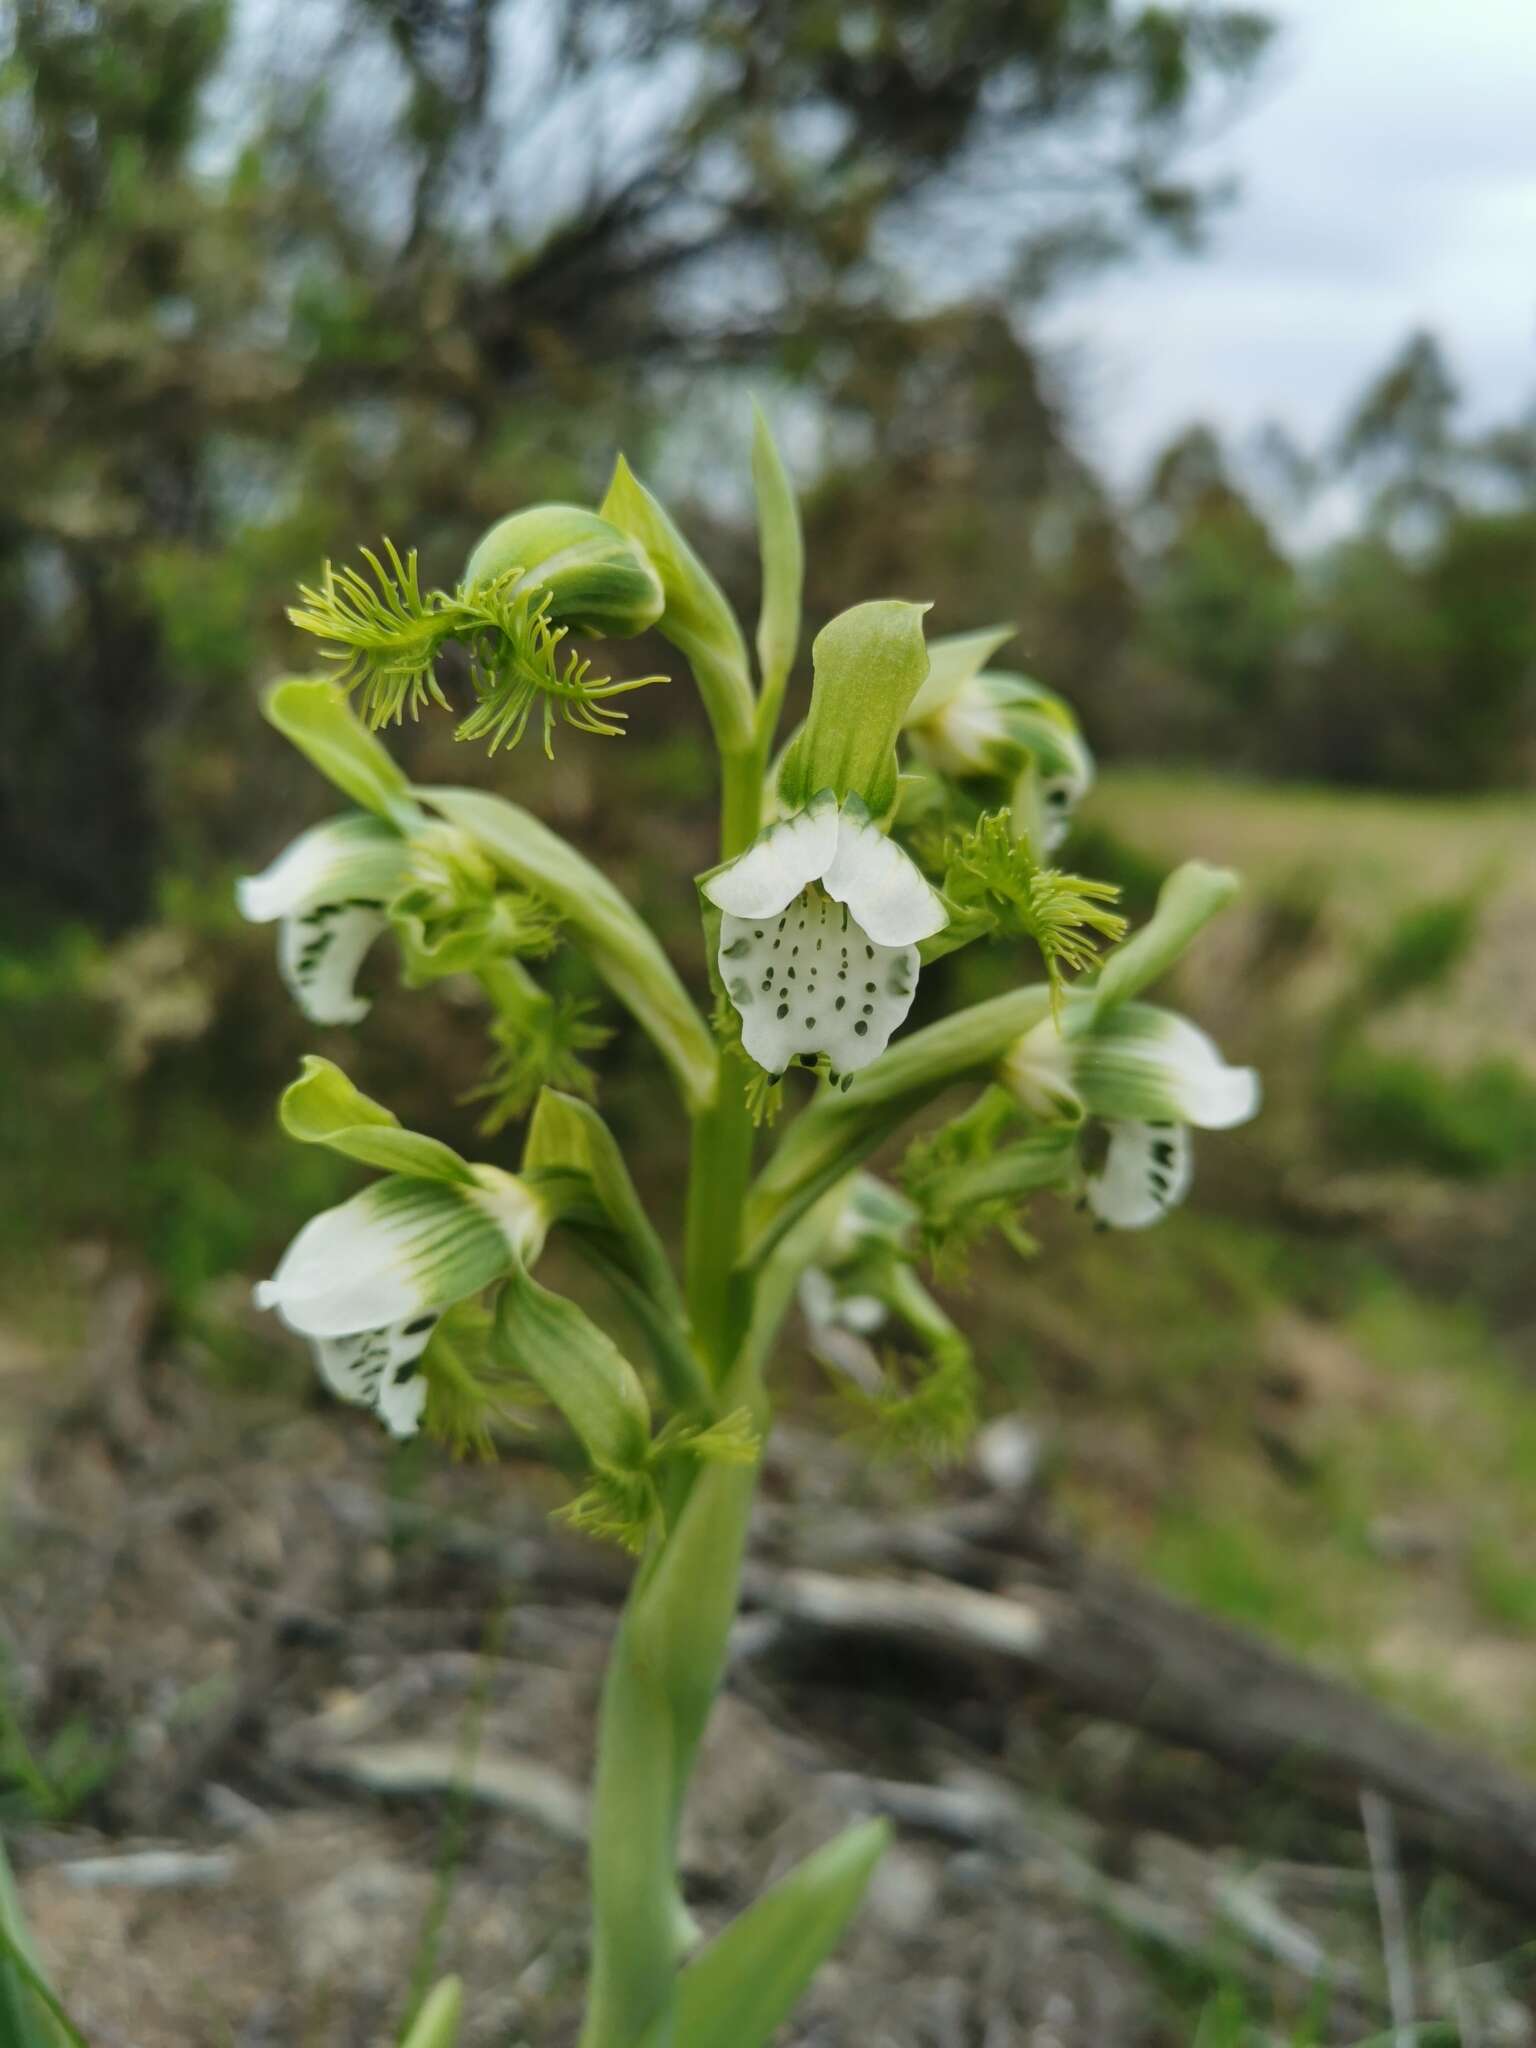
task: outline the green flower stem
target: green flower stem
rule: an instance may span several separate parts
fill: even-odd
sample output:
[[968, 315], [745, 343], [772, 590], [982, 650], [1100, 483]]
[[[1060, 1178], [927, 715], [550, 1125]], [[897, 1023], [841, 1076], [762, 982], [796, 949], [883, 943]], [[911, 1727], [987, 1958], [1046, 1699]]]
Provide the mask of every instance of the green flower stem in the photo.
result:
[[[588, 2010], [579, 2048], [629, 2048], [643, 2037], [659, 2044], [671, 2041], [679, 1972], [693, 1934], [676, 1875], [677, 1836], [693, 1764], [721, 1678], [739, 1595], [740, 1573], [756, 1480], [755, 1467], [712, 1463], [699, 1470], [667, 1536], [637, 1573], [611, 1657], [602, 1703], [590, 1857], [594, 1916], [594, 1946]], [[767, 1405], [751, 1363], [729, 1375], [723, 1392], [733, 1405], [748, 1407], [761, 1431], [767, 1427]]]
[[[743, 1207], [751, 1175], [754, 1129], [747, 1097], [749, 1074], [744, 1061], [730, 1057], [722, 1058], [717, 1101], [695, 1120], [686, 1220], [685, 1275], [689, 1315], [718, 1382], [729, 1369], [751, 1313], [750, 1278], [738, 1269]], [[763, 759], [755, 746], [722, 756], [721, 860], [731, 859], [752, 843], [760, 824]]]
[[[678, 1830], [696, 1755], [723, 1672], [756, 1480], [756, 1467], [709, 1464], [669, 1496], [670, 1532], [637, 1573], [612, 1654], [601, 1710], [591, 1849], [594, 1943], [589, 2005], [579, 2048], [632, 2048], [642, 2038], [663, 2048], [674, 2039], [678, 1973], [693, 1934], [675, 1873]], [[769, 1415], [758, 1369], [768, 1346], [754, 1312], [752, 1277], [738, 1267], [743, 1207], [751, 1173], [754, 1134], [743, 1061], [725, 1058], [715, 1101], [694, 1116], [685, 1234], [685, 1290], [688, 1315], [719, 1395], [719, 1411], [745, 1406], [765, 1433]], [[721, 857], [729, 859], [749, 845], [759, 826], [763, 753], [755, 744], [722, 755]]]

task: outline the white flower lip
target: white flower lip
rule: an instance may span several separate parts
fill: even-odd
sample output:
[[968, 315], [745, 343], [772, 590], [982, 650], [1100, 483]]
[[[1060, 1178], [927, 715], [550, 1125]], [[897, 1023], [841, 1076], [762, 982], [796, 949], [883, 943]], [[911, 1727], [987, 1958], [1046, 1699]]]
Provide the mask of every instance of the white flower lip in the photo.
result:
[[1182, 1124], [1129, 1121], [1109, 1125], [1107, 1154], [1100, 1170], [1086, 1177], [1085, 1191], [1089, 1207], [1101, 1222], [1118, 1229], [1143, 1229], [1155, 1224], [1187, 1197], [1193, 1177], [1192, 1151], [1188, 1128]]
[[811, 884], [818, 882], [835, 901], [844, 904], [868, 937], [882, 947], [907, 947], [936, 933], [949, 922], [943, 904], [911, 860], [850, 800], [840, 805], [832, 790], [820, 791], [803, 810], [766, 828], [750, 848], [703, 885], [704, 895], [721, 910], [742, 919], [777, 917]]
[[341, 1337], [314, 1340], [314, 1349], [320, 1375], [331, 1392], [347, 1403], [374, 1408], [393, 1436], [404, 1439], [416, 1433], [427, 1400], [427, 1382], [416, 1366], [437, 1324], [434, 1315], [422, 1315], [411, 1320]]

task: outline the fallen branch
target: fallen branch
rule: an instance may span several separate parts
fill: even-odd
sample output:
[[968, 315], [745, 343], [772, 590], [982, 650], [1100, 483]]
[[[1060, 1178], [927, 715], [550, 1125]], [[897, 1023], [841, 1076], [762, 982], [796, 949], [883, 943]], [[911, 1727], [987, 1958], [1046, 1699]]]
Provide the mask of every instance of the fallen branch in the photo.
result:
[[747, 1597], [775, 1626], [756, 1630], [755, 1653], [790, 1642], [823, 1639], [850, 1649], [878, 1642], [988, 1672], [1028, 1671], [1091, 1711], [1259, 1776], [1277, 1775], [1331, 1810], [1357, 1817], [1362, 1789], [1392, 1801], [1401, 1839], [1472, 1876], [1494, 1894], [1536, 1906], [1536, 1789], [1507, 1771], [1408, 1723], [1353, 1689], [1129, 1576], [1091, 1563], [1037, 1531], [1028, 1565], [923, 1532], [914, 1544], [911, 1531], [894, 1531], [888, 1546], [968, 1565], [967, 1576], [998, 1579], [1028, 1571], [1028, 1583], [993, 1592], [943, 1579], [847, 1577], [819, 1570], [754, 1568]]

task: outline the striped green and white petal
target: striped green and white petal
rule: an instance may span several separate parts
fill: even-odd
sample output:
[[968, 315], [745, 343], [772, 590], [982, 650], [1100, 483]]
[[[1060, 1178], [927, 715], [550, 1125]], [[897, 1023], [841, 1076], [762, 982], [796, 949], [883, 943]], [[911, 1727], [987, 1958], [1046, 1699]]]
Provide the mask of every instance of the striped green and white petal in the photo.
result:
[[360, 814], [326, 822], [301, 834], [264, 872], [237, 882], [237, 901], [242, 914], [251, 922], [280, 921], [278, 959], [281, 975], [304, 1013], [313, 1021], [326, 1024], [356, 1023], [368, 1012], [369, 1002], [355, 994], [354, 981], [361, 960], [386, 923], [386, 906], [404, 880], [408, 850], [399, 833], [379, 819]]
[[870, 1335], [887, 1321], [889, 1313], [885, 1304], [873, 1295], [842, 1291], [833, 1276], [819, 1265], [805, 1268], [798, 1286], [799, 1305], [808, 1325], [816, 1332], [839, 1328], [861, 1335]]
[[1031, 774], [1045, 851], [1052, 851], [1066, 836], [1073, 811], [1093, 782], [1093, 759], [1066, 701], [1029, 678], [1003, 670], [972, 675], [917, 732], [934, 767], [958, 779], [985, 776], [1014, 780], [1027, 771]]
[[1109, 1121], [1174, 1122], [1209, 1129], [1227, 1129], [1245, 1122], [1258, 1113], [1260, 1084], [1254, 1069], [1229, 1066], [1209, 1036], [1180, 1015], [1150, 1005], [1129, 1002], [1096, 1017], [1091, 1027], [1067, 1044], [1072, 1089], [1089, 1113]]
[[333, 1394], [351, 1404], [370, 1407], [378, 1413], [392, 1435], [403, 1439], [416, 1433], [427, 1399], [427, 1382], [418, 1364], [437, 1324], [437, 1315], [428, 1313], [404, 1322], [342, 1336], [316, 1339], [313, 1346], [320, 1375]]
[[1105, 1226], [1121, 1229], [1143, 1229], [1158, 1222], [1187, 1196], [1192, 1178], [1192, 1148], [1188, 1127], [1173, 1122], [1128, 1120], [1107, 1125], [1107, 1147], [1101, 1166], [1085, 1174], [1085, 1195], [1090, 1209]]
[[351, 1336], [435, 1315], [501, 1278], [517, 1263], [535, 1255], [543, 1235], [546, 1213], [534, 1192], [513, 1176], [480, 1167], [472, 1185], [391, 1175], [308, 1222], [289, 1246], [272, 1277], [256, 1287], [257, 1305], [276, 1310], [290, 1327], [314, 1339]]

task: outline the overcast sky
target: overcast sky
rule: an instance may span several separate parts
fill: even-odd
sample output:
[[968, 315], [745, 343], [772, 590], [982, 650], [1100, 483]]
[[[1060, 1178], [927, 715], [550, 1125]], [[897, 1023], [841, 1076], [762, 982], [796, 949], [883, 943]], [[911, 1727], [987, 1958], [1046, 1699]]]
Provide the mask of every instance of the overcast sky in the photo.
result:
[[1194, 154], [1199, 169], [1236, 172], [1242, 193], [1216, 221], [1206, 252], [1194, 260], [1158, 254], [1112, 272], [1059, 305], [1049, 325], [1054, 339], [1083, 344], [1076, 378], [1085, 429], [1116, 480], [1129, 482], [1149, 454], [1190, 418], [1205, 417], [1238, 434], [1275, 415], [1310, 442], [1332, 433], [1350, 399], [1415, 325], [1430, 325], [1445, 341], [1475, 421], [1509, 416], [1536, 396], [1536, 0], [1268, 0], [1282, 31], [1245, 116]]

